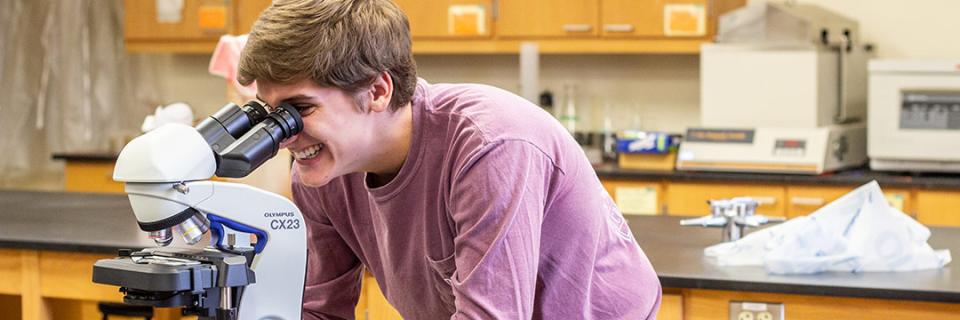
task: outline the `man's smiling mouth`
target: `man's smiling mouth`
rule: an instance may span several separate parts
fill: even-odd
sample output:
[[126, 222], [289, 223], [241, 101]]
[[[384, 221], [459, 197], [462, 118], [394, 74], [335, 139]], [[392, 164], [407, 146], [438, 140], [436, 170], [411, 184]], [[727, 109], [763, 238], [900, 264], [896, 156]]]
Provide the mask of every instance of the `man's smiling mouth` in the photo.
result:
[[293, 154], [296, 160], [306, 160], [314, 158], [318, 155], [321, 150], [323, 150], [324, 146], [323, 144], [318, 144], [316, 145], [310, 146], [298, 151], [294, 151]]

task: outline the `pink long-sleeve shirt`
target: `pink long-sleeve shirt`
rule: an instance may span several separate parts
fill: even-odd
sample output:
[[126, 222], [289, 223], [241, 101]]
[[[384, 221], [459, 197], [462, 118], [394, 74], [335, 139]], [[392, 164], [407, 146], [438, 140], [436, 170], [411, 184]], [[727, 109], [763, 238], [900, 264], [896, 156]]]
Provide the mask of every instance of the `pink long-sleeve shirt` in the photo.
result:
[[489, 86], [465, 84], [429, 84], [420, 79], [412, 101], [413, 126], [412, 145], [399, 174], [385, 186], [369, 188], [363, 172], [343, 176], [322, 187], [304, 187], [294, 171], [293, 195], [307, 222], [309, 258], [304, 300], [304, 319], [353, 318], [359, 293], [362, 268], [372, 272], [387, 300], [407, 319], [654, 319], [662, 291], [655, 272], [579, 146], [557, 121], [544, 111], [514, 94]]

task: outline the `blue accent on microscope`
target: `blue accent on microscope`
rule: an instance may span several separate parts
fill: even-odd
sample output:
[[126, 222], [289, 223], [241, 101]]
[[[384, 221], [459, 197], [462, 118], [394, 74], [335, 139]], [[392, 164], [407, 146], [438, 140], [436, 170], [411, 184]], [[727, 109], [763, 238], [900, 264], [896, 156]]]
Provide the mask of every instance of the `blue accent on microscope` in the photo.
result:
[[257, 241], [254, 247], [254, 251], [257, 255], [264, 249], [267, 242], [268, 237], [266, 232], [262, 230], [213, 214], [208, 213], [207, 217], [210, 222], [210, 228], [212, 239], [215, 243], [215, 247], [222, 250], [228, 250], [222, 245], [223, 236], [225, 233], [223, 227], [225, 226], [236, 231], [255, 234], [257, 237]]

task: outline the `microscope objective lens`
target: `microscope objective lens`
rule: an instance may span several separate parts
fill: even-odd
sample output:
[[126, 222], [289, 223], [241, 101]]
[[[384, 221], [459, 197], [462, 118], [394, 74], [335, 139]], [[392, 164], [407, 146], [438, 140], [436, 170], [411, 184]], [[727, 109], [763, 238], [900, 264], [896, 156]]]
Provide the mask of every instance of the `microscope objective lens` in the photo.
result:
[[209, 229], [209, 221], [201, 214], [197, 214], [177, 226], [180, 235], [187, 244], [192, 245], [198, 242]]
[[148, 236], [151, 240], [152, 238], [158, 246], [165, 246], [169, 245], [172, 241], [172, 231], [168, 228], [156, 231], [151, 231]]

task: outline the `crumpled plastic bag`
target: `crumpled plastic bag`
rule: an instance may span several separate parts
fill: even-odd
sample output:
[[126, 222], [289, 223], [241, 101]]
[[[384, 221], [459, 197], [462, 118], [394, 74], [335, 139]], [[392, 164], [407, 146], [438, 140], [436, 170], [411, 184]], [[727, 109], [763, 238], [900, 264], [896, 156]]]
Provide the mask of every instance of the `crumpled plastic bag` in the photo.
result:
[[927, 242], [930, 235], [929, 229], [888, 204], [877, 182], [873, 181], [860, 187], [807, 216], [795, 218], [778, 225], [754, 232], [737, 241], [718, 244], [705, 249], [705, 255], [716, 258], [717, 264], [737, 266], [762, 265], [770, 274], [811, 274], [827, 271], [844, 272], [901, 271], [941, 268], [952, 260], [949, 250], [934, 250]]
[[154, 114], [146, 116], [141, 126], [142, 132], [147, 132], [169, 123], [178, 123], [193, 126], [193, 112], [191, 107], [187, 104], [178, 102], [165, 106], [158, 106], [155, 110]]

